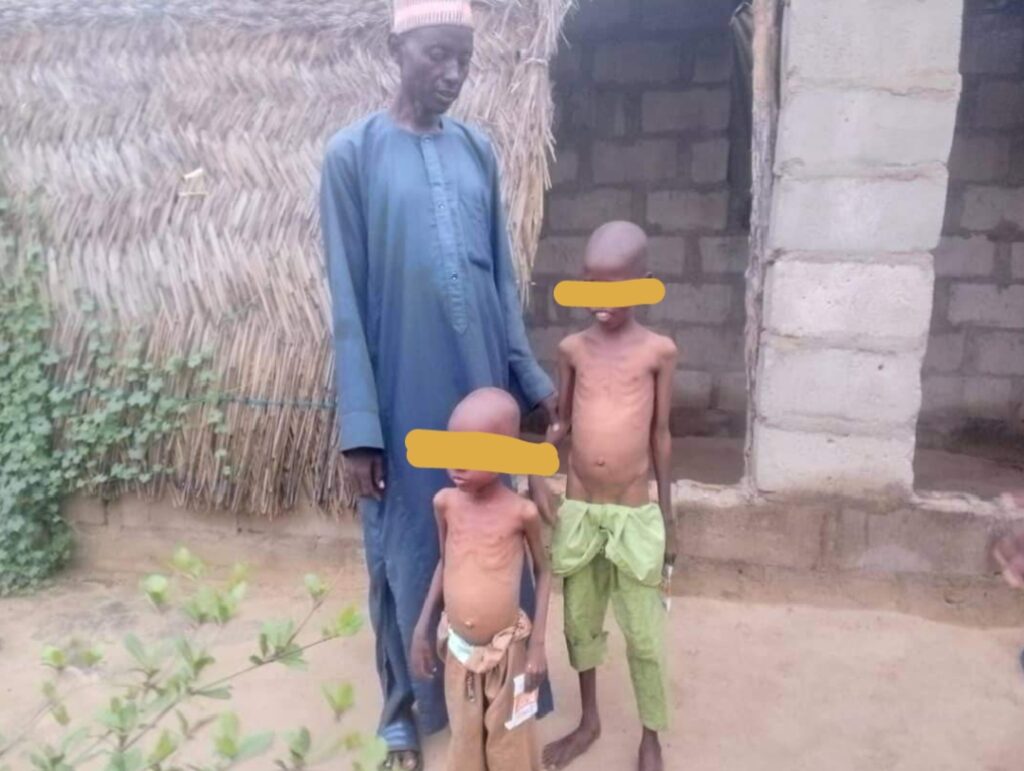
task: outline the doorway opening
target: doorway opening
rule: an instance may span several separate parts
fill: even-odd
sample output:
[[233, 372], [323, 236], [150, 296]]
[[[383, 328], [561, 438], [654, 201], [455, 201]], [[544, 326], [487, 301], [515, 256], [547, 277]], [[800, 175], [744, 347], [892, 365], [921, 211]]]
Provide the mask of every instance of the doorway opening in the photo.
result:
[[936, 280], [932, 321], [922, 377], [923, 404], [918, 423], [915, 483], [918, 490], [968, 492], [989, 498], [1009, 489], [1024, 489], [1024, 213], [1024, 5], [1010, 0], [968, 0], [965, 5], [960, 67], [963, 86], [949, 166], [949, 185], [942, 239], [934, 255]]
[[737, 484], [742, 478], [748, 396], [744, 353], [746, 281], [751, 204], [750, 45], [752, 18], [750, 4], [733, 0], [584, 0], [566, 26], [564, 43], [551, 69], [554, 87], [556, 156], [546, 208], [544, 229], [534, 269], [529, 325], [537, 357], [553, 373], [558, 341], [587, 322], [587, 314], [556, 306], [551, 295], [557, 281], [578, 275], [587, 238], [594, 228], [611, 219], [630, 219], [645, 228], [650, 239], [649, 269], [667, 285], [664, 302], [645, 311], [646, 324], [675, 339], [681, 354], [673, 401], [674, 476], [711, 484]]

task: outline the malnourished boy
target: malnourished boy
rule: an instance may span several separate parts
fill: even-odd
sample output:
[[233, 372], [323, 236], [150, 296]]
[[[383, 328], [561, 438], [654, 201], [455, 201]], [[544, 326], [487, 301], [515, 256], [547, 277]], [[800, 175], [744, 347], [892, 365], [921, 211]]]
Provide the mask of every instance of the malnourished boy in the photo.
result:
[[[411, 658], [414, 675], [424, 679], [436, 671], [438, 649], [445, 662], [445, 694], [451, 730], [448, 767], [450, 771], [519, 771], [540, 768], [532, 718], [514, 714], [518, 695], [528, 698], [546, 677], [546, 659], [544, 642], [551, 574], [541, 538], [541, 519], [535, 504], [515, 494], [495, 473], [457, 469], [448, 471], [455, 487], [442, 489], [433, 500], [440, 542], [440, 560], [413, 637]], [[492, 387], [471, 392], [455, 409], [448, 424], [448, 431], [469, 431], [518, 436], [521, 415], [517, 403], [508, 393]], [[520, 593], [525, 553], [529, 552], [536, 584], [537, 609], [532, 620], [520, 607]], [[431, 628], [442, 600], [444, 609], [435, 638]]]
[[[558, 349], [559, 421], [549, 429], [548, 441], [558, 442], [571, 432], [572, 445], [567, 471], [566, 499], [559, 510], [551, 547], [553, 574], [564, 576], [565, 635], [572, 666], [579, 672], [583, 716], [577, 729], [544, 749], [544, 766], [562, 768], [587, 750], [600, 735], [595, 671], [606, 655], [605, 615], [609, 599], [627, 644], [628, 664], [643, 730], [639, 751], [640, 771], [663, 768], [658, 733], [668, 727], [665, 661], [665, 610], [661, 588], [675, 558], [675, 537], [671, 519], [669, 413], [677, 351], [673, 341], [642, 326], [634, 317], [633, 308], [591, 308], [595, 324], [562, 340]], [[600, 227], [589, 240], [584, 259], [585, 281], [621, 281], [645, 277], [647, 240], [643, 230], [629, 223], [613, 222]], [[650, 501], [649, 480], [652, 463], [658, 488], [658, 502]]]

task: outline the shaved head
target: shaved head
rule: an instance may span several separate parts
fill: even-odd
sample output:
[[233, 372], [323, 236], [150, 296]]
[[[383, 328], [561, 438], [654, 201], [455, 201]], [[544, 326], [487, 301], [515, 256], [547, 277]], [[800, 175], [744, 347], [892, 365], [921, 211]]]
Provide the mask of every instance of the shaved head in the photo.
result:
[[497, 388], [481, 388], [470, 393], [457, 405], [449, 420], [448, 429], [452, 431], [476, 431], [518, 437], [521, 417], [519, 405], [513, 397], [505, 391]]
[[589, 275], [600, 276], [606, 279], [617, 278], [635, 278], [643, 276], [646, 272], [647, 254], [647, 237], [644, 231], [633, 223], [622, 221], [613, 221], [603, 225], [594, 232], [587, 245], [584, 258], [584, 270]]

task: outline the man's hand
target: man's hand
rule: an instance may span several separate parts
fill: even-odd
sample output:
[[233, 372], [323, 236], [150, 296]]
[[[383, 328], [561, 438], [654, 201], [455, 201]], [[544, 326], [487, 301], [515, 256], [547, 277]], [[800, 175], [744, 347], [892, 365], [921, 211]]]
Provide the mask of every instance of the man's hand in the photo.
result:
[[558, 397], [557, 392], [553, 392], [541, 401], [541, 405], [545, 410], [547, 414], [549, 422], [554, 421], [558, 415]]
[[557, 392], [553, 392], [541, 401], [541, 405], [545, 411], [548, 423], [549, 426], [558, 420], [558, 397]]
[[355, 491], [358, 497], [367, 498], [381, 499], [386, 488], [385, 471], [385, 464], [383, 452], [377, 449], [359, 448], [344, 453], [346, 474], [350, 485]]
[[436, 674], [437, 668], [437, 659], [435, 651], [429, 640], [425, 630], [417, 626], [413, 635], [410, 651], [410, 668], [414, 677], [421, 680], [428, 680]]
[[543, 642], [531, 640], [528, 648], [525, 675], [525, 692], [535, 691], [541, 686], [547, 676], [546, 653]]
[[557, 447], [565, 437], [567, 433], [567, 427], [560, 419], [549, 423], [545, 437], [545, 441]]

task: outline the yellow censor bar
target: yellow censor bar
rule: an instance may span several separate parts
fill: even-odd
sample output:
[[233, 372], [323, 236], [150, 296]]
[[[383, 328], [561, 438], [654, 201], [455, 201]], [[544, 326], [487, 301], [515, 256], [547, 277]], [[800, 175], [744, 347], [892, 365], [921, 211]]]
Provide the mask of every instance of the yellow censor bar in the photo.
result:
[[596, 308], [627, 307], [658, 304], [665, 298], [665, 285], [657, 278], [644, 278], [619, 281], [580, 281], [568, 280], [559, 282], [554, 289], [554, 300], [563, 307]]
[[417, 429], [409, 432], [406, 437], [407, 459], [412, 466], [418, 468], [451, 469], [482, 471], [514, 475], [527, 475], [550, 476], [558, 472], [559, 460], [556, 448], [551, 443], [534, 443], [503, 435], [481, 432], [457, 432]]

